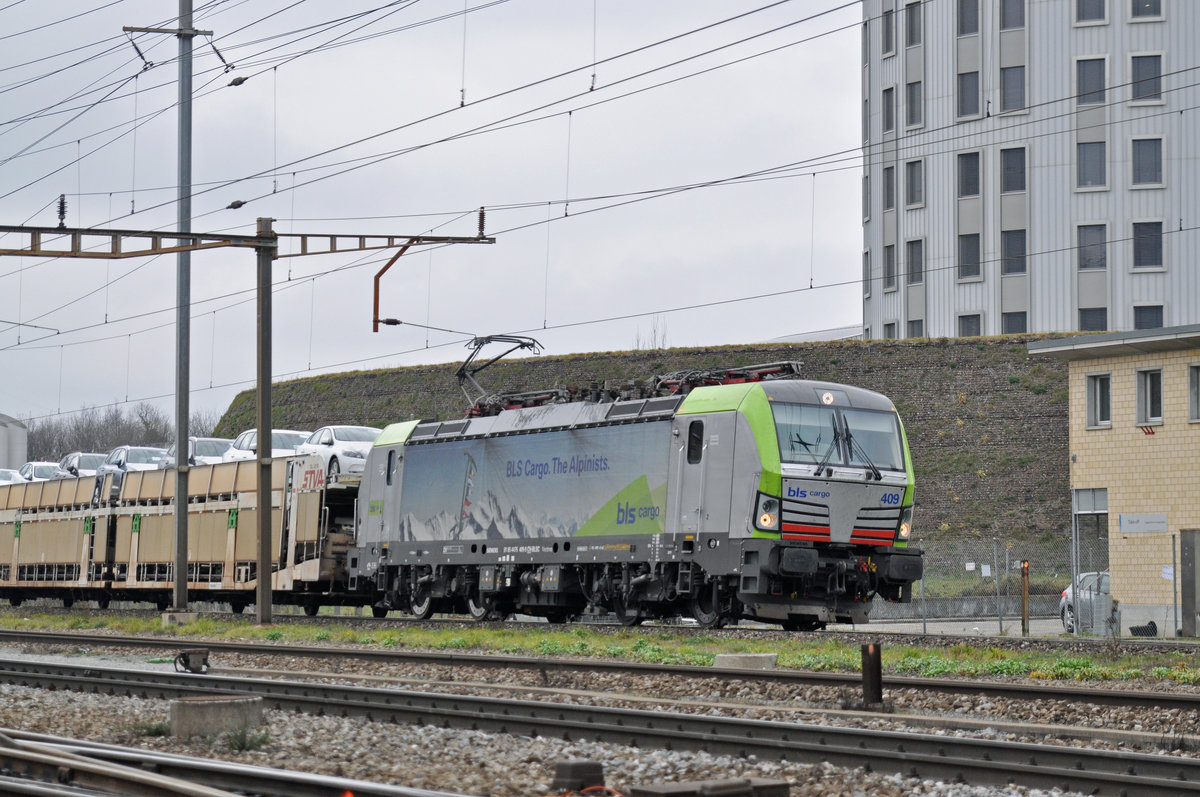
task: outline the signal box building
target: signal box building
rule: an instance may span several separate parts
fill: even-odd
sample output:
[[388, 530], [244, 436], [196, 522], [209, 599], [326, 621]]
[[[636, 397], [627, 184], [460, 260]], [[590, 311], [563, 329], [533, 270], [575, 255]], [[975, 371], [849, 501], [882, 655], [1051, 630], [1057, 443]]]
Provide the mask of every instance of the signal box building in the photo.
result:
[[1175, 608], [1185, 592], [1182, 533], [1200, 527], [1200, 325], [1042, 340], [1028, 344], [1029, 353], [1069, 360], [1070, 485], [1076, 530], [1107, 521], [1111, 594], [1119, 609], [1122, 635], [1153, 622], [1159, 636], [1170, 636], [1188, 620]]

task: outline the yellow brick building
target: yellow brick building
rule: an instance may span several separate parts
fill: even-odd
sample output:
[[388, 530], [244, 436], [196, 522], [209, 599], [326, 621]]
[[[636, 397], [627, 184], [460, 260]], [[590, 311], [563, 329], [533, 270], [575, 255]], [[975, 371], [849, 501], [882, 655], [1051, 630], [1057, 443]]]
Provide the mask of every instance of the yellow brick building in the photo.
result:
[[1082, 336], [1029, 343], [1029, 353], [1069, 360], [1070, 484], [1076, 521], [1107, 511], [1112, 598], [1118, 602], [1122, 635], [1153, 620], [1160, 636], [1173, 636], [1183, 620], [1179, 613], [1181, 530], [1200, 529], [1200, 325]]

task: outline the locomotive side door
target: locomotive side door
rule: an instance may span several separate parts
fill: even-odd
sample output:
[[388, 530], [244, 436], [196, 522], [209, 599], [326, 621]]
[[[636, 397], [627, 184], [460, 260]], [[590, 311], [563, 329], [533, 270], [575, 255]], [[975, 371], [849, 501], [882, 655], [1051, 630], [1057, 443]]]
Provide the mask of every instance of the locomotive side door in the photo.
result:
[[726, 412], [692, 416], [679, 416], [673, 422], [674, 444], [672, 470], [675, 491], [672, 513], [678, 520], [678, 531], [688, 533], [729, 532], [731, 481], [737, 413]]

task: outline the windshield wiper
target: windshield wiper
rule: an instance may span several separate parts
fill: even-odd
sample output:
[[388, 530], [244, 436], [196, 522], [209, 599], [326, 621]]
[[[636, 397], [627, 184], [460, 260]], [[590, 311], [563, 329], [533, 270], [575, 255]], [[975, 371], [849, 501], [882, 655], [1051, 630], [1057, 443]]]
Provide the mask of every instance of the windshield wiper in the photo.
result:
[[[833, 428], [833, 438], [830, 445], [822, 459], [816, 467], [813, 475], [819, 477], [835, 450], [839, 447], [841, 438], [841, 431], [837, 422], [837, 415], [831, 415], [831, 420]], [[828, 475], [832, 476], [832, 467]]]
[[847, 422], [843, 419], [845, 427], [845, 434], [850, 450], [852, 460], [856, 446], [858, 451], [864, 459], [872, 474], [877, 481], [882, 479], [881, 471], [874, 465], [864, 447], [853, 437]]

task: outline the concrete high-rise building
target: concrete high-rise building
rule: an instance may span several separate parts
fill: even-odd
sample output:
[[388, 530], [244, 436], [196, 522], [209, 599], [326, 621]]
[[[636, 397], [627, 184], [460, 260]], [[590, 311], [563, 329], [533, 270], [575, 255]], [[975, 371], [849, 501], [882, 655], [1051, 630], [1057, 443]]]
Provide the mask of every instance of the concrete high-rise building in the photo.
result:
[[988, 335], [1021, 332], [1131, 330], [1200, 323], [1200, 160], [1200, 141], [1196, 121], [1200, 105], [1200, 0], [863, 0], [862, 55], [864, 338]]

